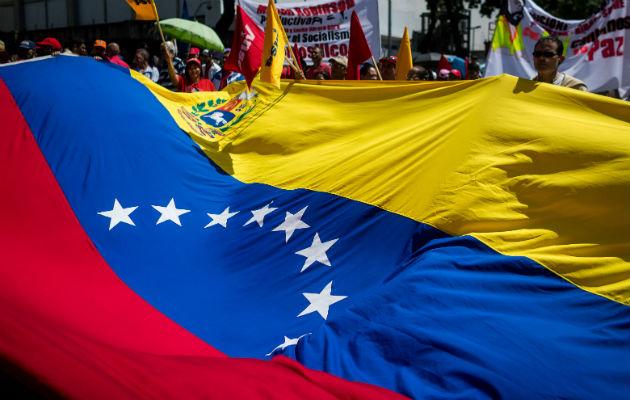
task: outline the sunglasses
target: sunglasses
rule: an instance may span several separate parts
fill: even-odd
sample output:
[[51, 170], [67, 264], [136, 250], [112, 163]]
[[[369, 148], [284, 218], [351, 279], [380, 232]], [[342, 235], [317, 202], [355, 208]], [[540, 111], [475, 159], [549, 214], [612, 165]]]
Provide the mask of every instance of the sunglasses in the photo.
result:
[[549, 51], [535, 51], [532, 53], [534, 57], [542, 57], [551, 58], [557, 55], [556, 53]]

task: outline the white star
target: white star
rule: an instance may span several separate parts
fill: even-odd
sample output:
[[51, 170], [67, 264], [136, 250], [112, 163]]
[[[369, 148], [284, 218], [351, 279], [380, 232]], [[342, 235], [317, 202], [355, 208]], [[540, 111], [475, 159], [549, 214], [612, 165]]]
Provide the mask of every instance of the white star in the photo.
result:
[[313, 239], [311, 246], [295, 253], [306, 257], [304, 264], [300, 272], [302, 272], [315, 262], [317, 261], [327, 266], [331, 266], [330, 262], [325, 252], [339, 239], [335, 239], [322, 243], [317, 232]]
[[309, 228], [310, 226], [302, 221], [301, 220], [304, 213], [308, 206], [306, 206], [297, 213], [293, 214], [289, 212], [286, 212], [285, 221], [277, 227], [272, 230], [277, 231], [284, 230], [286, 235], [285, 242], [286, 243], [292, 235], [296, 229], [300, 229]]
[[207, 224], [204, 228], [219, 224], [225, 228], [227, 227], [227, 223], [228, 219], [240, 212], [238, 211], [231, 213], [229, 211], [230, 207], [228, 207], [220, 214], [215, 214], [207, 213], [207, 214], [212, 220], [211, 222]]
[[297, 338], [289, 338], [286, 336], [284, 336], [284, 342], [280, 345], [273, 349], [270, 353], [266, 354], [266, 356], [270, 356], [278, 350], [283, 350], [287, 347], [290, 346], [297, 345], [300, 339], [310, 333], [309, 333], [302, 335]]
[[110, 218], [110, 222], [109, 231], [119, 223], [122, 222], [135, 226], [134, 222], [133, 222], [129, 216], [134, 210], [138, 208], [137, 206], [133, 207], [123, 208], [116, 198], [112, 210], [108, 211], [99, 212], [97, 213], [106, 217]]
[[256, 222], [258, 223], [259, 227], [263, 227], [263, 221], [265, 216], [273, 211], [277, 209], [278, 208], [273, 207], [269, 207], [271, 203], [269, 203], [262, 208], [255, 210], [251, 211], [253, 215], [243, 226], [245, 226], [255, 221]]
[[324, 319], [327, 319], [328, 312], [331, 305], [342, 300], [348, 296], [339, 296], [331, 295], [332, 281], [319, 293], [302, 293], [311, 304], [299, 314], [298, 317], [317, 311]]
[[160, 216], [156, 224], [156, 225], [169, 220], [180, 226], [182, 225], [179, 219], [180, 215], [190, 212], [190, 210], [176, 208], [175, 203], [173, 197], [165, 208], [164, 207], [153, 205], [151, 206], [162, 214]]

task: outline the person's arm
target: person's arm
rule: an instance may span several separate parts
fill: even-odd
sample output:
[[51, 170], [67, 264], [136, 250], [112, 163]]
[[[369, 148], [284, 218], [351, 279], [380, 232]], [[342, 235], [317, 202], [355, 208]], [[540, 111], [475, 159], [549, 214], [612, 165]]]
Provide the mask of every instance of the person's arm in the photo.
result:
[[177, 73], [176, 73], [173, 65], [172, 60], [165, 43], [162, 43], [161, 48], [162, 54], [165, 61], [166, 61], [169, 74], [170, 78], [172, 82], [175, 87], [178, 87], [179, 79]]

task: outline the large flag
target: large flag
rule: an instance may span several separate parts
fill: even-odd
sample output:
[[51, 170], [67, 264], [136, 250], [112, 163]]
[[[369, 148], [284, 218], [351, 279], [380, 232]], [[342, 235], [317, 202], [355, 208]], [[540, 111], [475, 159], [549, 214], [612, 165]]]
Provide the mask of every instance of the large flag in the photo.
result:
[[408, 31], [406, 25], [404, 32], [400, 45], [398, 53], [395, 72], [396, 80], [407, 80], [407, 74], [412, 67], [413, 69], [413, 59], [411, 50], [411, 46], [409, 38]]
[[349, 41], [348, 62], [346, 80], [358, 80], [360, 76], [360, 72], [361, 64], [372, 57], [372, 53], [363, 31], [360, 21], [355, 11], [353, 11], [351, 17], [350, 37]]
[[261, 69], [261, 80], [279, 86], [285, 58], [285, 48], [289, 43], [283, 27], [274, 4], [273, 0], [269, 0], [266, 13], [266, 20], [264, 44], [262, 52]]
[[[630, 179], [630, 106], [626, 102], [504, 75], [475, 81], [385, 84], [368, 82], [281, 83], [281, 88], [255, 79], [250, 92], [243, 81], [221, 92], [173, 93], [153, 83], [138, 73], [87, 58], [60, 56], [0, 67], [0, 180], [4, 189], [0, 198], [0, 357], [18, 383], [29, 377], [35, 386], [69, 398], [331, 398], [381, 398], [400, 394], [415, 398], [517, 398], [626, 399], [630, 388]], [[94, 117], [94, 110], [118, 123], [115, 130]]]
[[508, 0], [503, 14], [498, 16], [490, 50], [487, 57], [485, 76], [493, 76], [505, 73], [528, 79], [535, 77], [537, 73], [534, 67], [533, 53], [535, 45], [540, 38], [551, 35], [557, 36], [563, 44], [563, 55], [566, 57], [558, 69], [583, 81], [591, 92], [604, 92], [609, 90], [622, 89], [627, 91], [630, 86], [630, 51], [626, 51], [630, 38], [630, 6], [627, 1], [617, 0], [603, 0], [596, 13], [582, 20], [568, 20], [552, 15], [531, 0]]
[[237, 11], [232, 48], [230, 55], [227, 59], [224, 66], [226, 70], [238, 72], [244, 76], [249, 88], [260, 67], [264, 42], [264, 32], [239, 5]]
[[157, 11], [155, 4], [153, 0], [125, 0], [128, 4], [134, 11], [136, 15], [136, 20], [158, 20], [158, 16]]

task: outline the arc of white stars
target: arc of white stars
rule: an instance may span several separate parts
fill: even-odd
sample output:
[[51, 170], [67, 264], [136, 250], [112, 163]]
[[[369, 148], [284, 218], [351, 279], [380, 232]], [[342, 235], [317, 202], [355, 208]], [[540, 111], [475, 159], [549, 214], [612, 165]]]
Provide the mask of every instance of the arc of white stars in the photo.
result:
[[287, 243], [289, 239], [293, 234], [295, 230], [309, 228], [310, 226], [301, 220], [302, 216], [308, 207], [308, 205], [295, 214], [289, 213], [291, 212], [286, 212], [285, 219], [283, 223], [272, 230], [275, 231], [285, 231], [285, 243]]
[[112, 230], [117, 224], [121, 222], [126, 223], [130, 225], [136, 226], [130, 217], [130, 214], [138, 208], [138, 206], [123, 208], [116, 197], [114, 203], [112, 210], [99, 212], [97, 213], [111, 219], [110, 220], [109, 230]]
[[327, 256], [326, 251], [334, 244], [338, 241], [338, 238], [322, 243], [318, 234], [319, 233], [315, 233], [311, 246], [294, 253], [306, 257], [304, 264], [300, 272], [302, 272], [305, 270], [315, 262], [319, 262], [328, 266], [332, 266]]
[[259, 209], [255, 210], [250, 210], [253, 215], [243, 226], [249, 225], [249, 224], [253, 222], [257, 222], [259, 226], [259, 227], [263, 227], [263, 221], [265, 216], [277, 209], [276, 207], [268, 207], [274, 202], [272, 202]]
[[229, 211], [230, 207], [229, 206], [220, 214], [216, 214], [206, 213], [211, 218], [211, 222], [207, 224], [204, 228], [206, 228], [215, 225], [220, 225], [227, 229], [227, 220], [240, 212], [238, 211], [230, 213]]
[[302, 335], [297, 338], [289, 338], [286, 336], [284, 336], [284, 342], [275, 348], [269, 353], [266, 354], [266, 356], [270, 356], [279, 350], [283, 350], [289, 346], [297, 345], [300, 339], [305, 336], [310, 334], [312, 333], [308, 333]]
[[156, 225], [169, 220], [181, 227], [181, 223], [179, 217], [184, 214], [190, 212], [190, 210], [184, 209], [177, 209], [173, 197], [166, 207], [152, 205], [153, 208], [157, 210], [161, 214], [159, 218], [156, 223]]
[[330, 306], [348, 297], [346, 296], [331, 295], [332, 285], [333, 281], [330, 281], [320, 293], [302, 293], [305, 298], [310, 302], [309, 306], [300, 313], [298, 317], [309, 314], [316, 311], [326, 320], [327, 318]]

